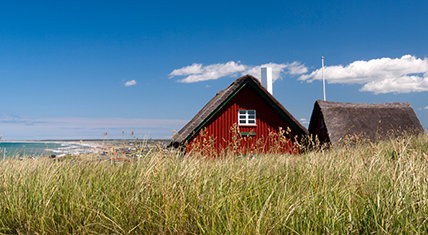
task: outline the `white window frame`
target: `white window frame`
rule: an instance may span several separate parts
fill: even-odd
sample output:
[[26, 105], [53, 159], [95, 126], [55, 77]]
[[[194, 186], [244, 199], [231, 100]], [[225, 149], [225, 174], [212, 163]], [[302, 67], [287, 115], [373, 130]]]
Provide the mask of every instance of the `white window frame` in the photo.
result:
[[256, 118], [256, 110], [238, 110], [238, 125], [245, 126], [252, 126], [257, 125]]

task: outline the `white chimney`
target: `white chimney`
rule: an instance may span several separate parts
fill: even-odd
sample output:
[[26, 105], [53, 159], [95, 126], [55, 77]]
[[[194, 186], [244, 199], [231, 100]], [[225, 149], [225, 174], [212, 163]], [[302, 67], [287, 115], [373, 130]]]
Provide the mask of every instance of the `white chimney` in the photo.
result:
[[262, 86], [264, 86], [273, 96], [272, 81], [272, 68], [270, 67], [264, 67], [262, 68], [261, 69], [261, 80]]

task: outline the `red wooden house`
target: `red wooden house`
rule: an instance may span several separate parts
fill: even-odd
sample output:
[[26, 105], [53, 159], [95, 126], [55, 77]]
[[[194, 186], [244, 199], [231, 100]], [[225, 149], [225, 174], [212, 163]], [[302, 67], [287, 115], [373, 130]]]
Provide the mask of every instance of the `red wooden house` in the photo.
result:
[[174, 137], [170, 145], [178, 148], [181, 147], [188, 153], [194, 150], [195, 146], [201, 149], [201, 145], [206, 145], [210, 150], [220, 153], [224, 150], [234, 148], [238, 154], [272, 152], [272, 148], [280, 148], [280, 152], [297, 153], [298, 150], [294, 144], [295, 140], [299, 140], [308, 134], [307, 129], [300, 124], [261, 84], [258, 79], [250, 75], [246, 75], [237, 79], [226, 88], [217, 93], [215, 97], [208, 102], [191, 121], [184, 126]]

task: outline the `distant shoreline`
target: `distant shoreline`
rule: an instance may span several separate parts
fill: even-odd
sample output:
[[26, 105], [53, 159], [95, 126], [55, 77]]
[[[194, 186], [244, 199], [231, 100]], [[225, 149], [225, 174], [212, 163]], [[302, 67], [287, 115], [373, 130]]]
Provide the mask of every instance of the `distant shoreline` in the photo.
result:
[[9, 143], [14, 144], [18, 144], [22, 143], [23, 144], [28, 143], [32, 143], [36, 144], [39, 143], [46, 144], [44, 143], [57, 144], [73, 144], [90, 147], [97, 148], [99, 148], [103, 146], [102, 141], [82, 141], [82, 142], [75, 140], [68, 140], [70, 141], [64, 140], [8, 140], [6, 141], [0, 141], [0, 145], [2, 143], [7, 144]]
[[143, 142], [149, 142], [153, 143], [162, 142], [168, 142], [171, 140], [169, 139], [142, 139], [138, 140], [134, 139], [104, 139], [106, 140], [100, 139], [81, 139], [83, 140], [72, 139], [68, 140], [64, 139], [65, 140], [0, 140], [0, 144], [3, 143], [42, 143], [65, 144], [74, 144], [91, 147], [100, 148], [104, 148], [111, 145], [122, 145], [122, 143], [127, 142], [136, 142], [134, 141]]
[[[3, 141], [0, 141], [0, 143], [73, 143], [80, 144], [80, 141], [74, 141], [76, 140], [71, 141], [61, 140], [7, 140]], [[84, 141], [87, 143], [90, 141], [88, 141]], [[93, 141], [94, 142], [99, 142], [97, 141]], [[90, 142], [92, 143], [92, 141], [91, 140]]]

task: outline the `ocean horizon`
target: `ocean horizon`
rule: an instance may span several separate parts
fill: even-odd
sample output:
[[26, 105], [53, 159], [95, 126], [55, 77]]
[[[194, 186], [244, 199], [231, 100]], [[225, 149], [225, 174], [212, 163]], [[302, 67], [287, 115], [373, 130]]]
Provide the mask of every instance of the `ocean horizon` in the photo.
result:
[[47, 157], [53, 155], [59, 156], [61, 155], [72, 154], [87, 153], [95, 147], [87, 144], [83, 144], [67, 142], [44, 142], [42, 141], [38, 142], [16, 141], [11, 142], [0, 142], [0, 158], [4, 160], [11, 158], [36, 157]]

